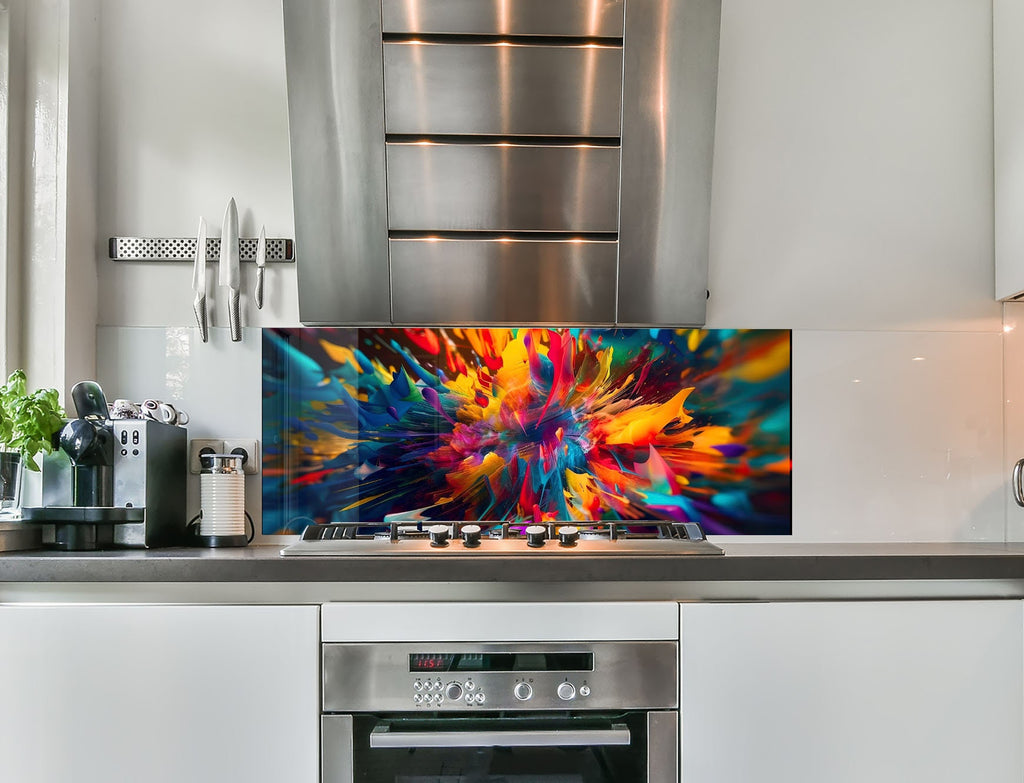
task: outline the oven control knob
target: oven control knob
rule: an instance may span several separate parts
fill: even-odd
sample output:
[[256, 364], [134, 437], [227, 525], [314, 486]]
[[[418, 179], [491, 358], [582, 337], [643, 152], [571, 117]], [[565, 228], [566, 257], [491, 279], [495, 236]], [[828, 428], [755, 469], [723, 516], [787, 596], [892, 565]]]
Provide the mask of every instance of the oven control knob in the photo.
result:
[[517, 700], [522, 701], [527, 701], [533, 696], [533, 688], [527, 682], [519, 682], [514, 687], [514, 695]]
[[528, 547], [542, 547], [547, 537], [547, 528], [542, 525], [531, 525], [526, 527], [525, 532], [527, 540]]
[[558, 534], [560, 545], [568, 547], [575, 546], [577, 541], [579, 538], [579, 529], [575, 526], [563, 526], [558, 529]]
[[448, 545], [449, 529], [448, 525], [433, 525], [428, 528], [428, 532], [430, 540], [431, 547], [444, 547]]
[[468, 548], [476, 547], [480, 545], [481, 529], [480, 525], [470, 524], [462, 527], [460, 532], [462, 537], [464, 546]]
[[586, 697], [590, 695], [591, 691], [590, 687], [586, 685], [582, 685], [579, 690], [579, 696]]
[[447, 684], [445, 691], [446, 698], [450, 701], [456, 701], [460, 700], [463, 694], [463, 689], [460, 683], [452, 682]]
[[558, 698], [564, 701], [569, 701], [575, 698], [576, 694], [576, 690], [573, 684], [569, 682], [562, 682], [557, 687], [556, 691]]

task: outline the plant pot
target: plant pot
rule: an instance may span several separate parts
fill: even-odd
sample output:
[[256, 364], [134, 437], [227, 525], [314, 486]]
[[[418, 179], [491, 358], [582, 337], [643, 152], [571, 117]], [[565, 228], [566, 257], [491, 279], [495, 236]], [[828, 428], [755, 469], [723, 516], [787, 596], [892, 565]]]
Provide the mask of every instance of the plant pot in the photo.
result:
[[0, 518], [21, 518], [21, 502], [23, 465], [20, 452], [0, 452]]

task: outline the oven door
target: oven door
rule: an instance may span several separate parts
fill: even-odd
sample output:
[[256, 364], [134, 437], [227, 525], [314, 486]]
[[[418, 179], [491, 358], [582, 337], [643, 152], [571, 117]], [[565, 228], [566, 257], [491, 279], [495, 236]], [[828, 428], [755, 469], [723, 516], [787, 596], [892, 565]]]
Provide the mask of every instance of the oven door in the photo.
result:
[[542, 714], [473, 716], [373, 715], [322, 715], [322, 773], [324, 783], [678, 783], [678, 714], [674, 711], [611, 714], [580, 713], [554, 716]]

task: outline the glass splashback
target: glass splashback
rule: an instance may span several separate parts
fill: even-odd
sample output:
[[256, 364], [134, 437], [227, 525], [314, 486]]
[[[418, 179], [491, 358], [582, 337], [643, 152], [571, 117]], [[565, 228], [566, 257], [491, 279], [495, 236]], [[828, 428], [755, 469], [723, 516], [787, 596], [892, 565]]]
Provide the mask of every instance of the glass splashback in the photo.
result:
[[263, 533], [295, 533], [311, 522], [352, 521], [381, 522], [385, 515], [404, 513], [419, 519], [509, 521], [666, 519], [699, 522], [708, 534], [791, 534], [791, 333], [786, 330], [633, 329], [281, 328], [263, 330]]

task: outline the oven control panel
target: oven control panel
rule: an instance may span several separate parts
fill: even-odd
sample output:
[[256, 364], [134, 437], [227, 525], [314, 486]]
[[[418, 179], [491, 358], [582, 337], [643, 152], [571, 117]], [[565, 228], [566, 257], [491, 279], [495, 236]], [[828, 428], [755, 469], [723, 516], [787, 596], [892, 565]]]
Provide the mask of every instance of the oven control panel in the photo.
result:
[[449, 680], [440, 678], [432, 679], [424, 679], [416, 678], [412, 684], [412, 706], [431, 708], [459, 706], [463, 704], [467, 707], [483, 707], [487, 701], [487, 693], [474, 679], [470, 678], [462, 680]]
[[539, 708], [555, 706], [559, 702], [585, 701], [593, 694], [586, 678], [576, 680], [564, 679], [558, 682], [549, 677], [493, 677], [458, 679], [416, 677], [411, 683], [410, 702], [413, 707], [426, 709], [481, 708], [492, 706], [495, 702], [488, 703], [488, 693], [502, 693], [509, 692], [514, 700], [524, 706]]
[[323, 643], [323, 700], [325, 712], [392, 711], [505, 711], [643, 709], [673, 709], [677, 707], [678, 643], [670, 641], [644, 642], [534, 643], [474, 644], [434, 642], [422, 645], [403, 643]]

